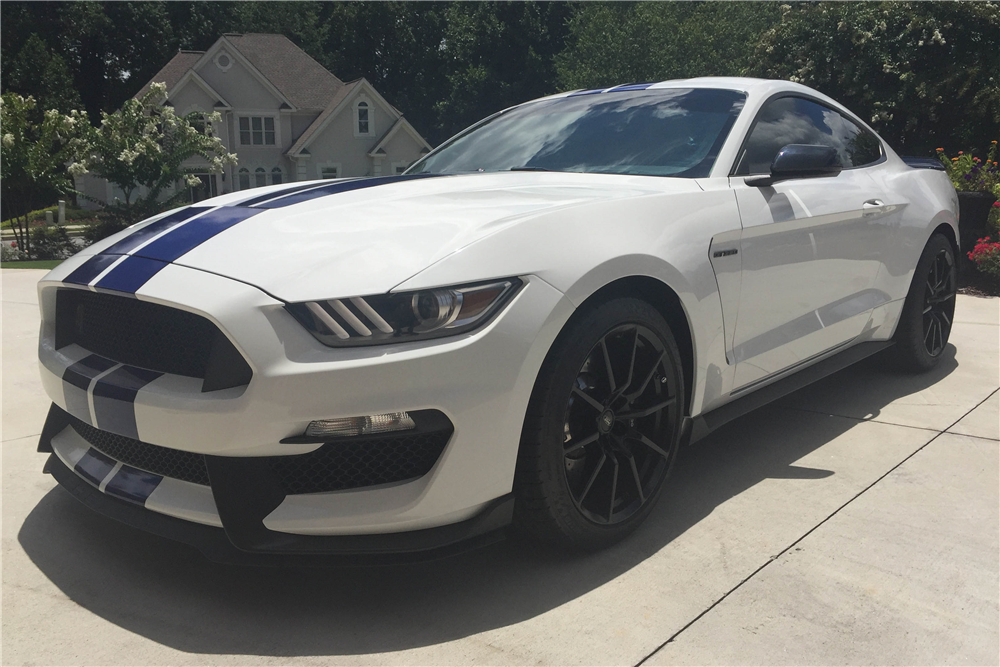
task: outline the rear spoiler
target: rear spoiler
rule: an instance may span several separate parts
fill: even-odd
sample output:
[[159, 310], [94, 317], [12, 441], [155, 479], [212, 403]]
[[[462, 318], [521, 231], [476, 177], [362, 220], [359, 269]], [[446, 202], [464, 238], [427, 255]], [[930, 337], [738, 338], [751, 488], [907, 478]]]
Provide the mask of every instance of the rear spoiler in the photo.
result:
[[938, 159], [934, 158], [906, 156], [901, 156], [901, 159], [910, 167], [916, 169], [928, 169], [932, 170], [945, 171], [945, 167]]

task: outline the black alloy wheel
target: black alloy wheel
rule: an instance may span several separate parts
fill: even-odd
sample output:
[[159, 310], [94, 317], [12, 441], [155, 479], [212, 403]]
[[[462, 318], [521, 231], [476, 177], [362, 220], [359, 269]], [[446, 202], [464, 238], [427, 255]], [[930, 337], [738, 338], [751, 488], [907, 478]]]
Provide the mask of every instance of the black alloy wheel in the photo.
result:
[[651, 330], [638, 324], [629, 323], [616, 327], [598, 340], [580, 369], [566, 405], [564, 451], [566, 479], [575, 505], [585, 517], [597, 524], [616, 524], [634, 515], [664, 479], [671, 457], [662, 444], [669, 439], [672, 424], [677, 420], [677, 389], [673, 375], [666, 366], [664, 345]]
[[950, 335], [954, 313], [956, 292], [954, 263], [950, 251], [941, 248], [936, 254], [927, 275], [922, 314], [923, 332], [923, 343], [928, 354], [934, 358], [942, 353]]
[[581, 308], [554, 343], [538, 375], [525, 418], [515, 477], [515, 526], [538, 539], [576, 550], [596, 550], [623, 539], [645, 519], [662, 493], [679, 446], [685, 393], [680, 354], [671, 329], [656, 308], [635, 298], [623, 297]]
[[940, 234], [934, 234], [929, 240], [918, 261], [894, 336], [895, 345], [893, 353], [900, 369], [912, 372], [924, 372], [934, 367], [944, 355], [953, 324], [956, 301], [956, 269], [953, 246], [947, 238]]

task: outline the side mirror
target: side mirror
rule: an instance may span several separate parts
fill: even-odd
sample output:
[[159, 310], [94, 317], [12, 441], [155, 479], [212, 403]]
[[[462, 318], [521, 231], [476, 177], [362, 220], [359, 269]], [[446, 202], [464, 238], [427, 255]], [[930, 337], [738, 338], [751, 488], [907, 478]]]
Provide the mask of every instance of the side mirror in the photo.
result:
[[818, 145], [790, 144], [783, 147], [775, 157], [771, 165], [769, 175], [750, 176], [744, 180], [747, 185], [760, 187], [769, 186], [778, 181], [791, 179], [833, 176], [838, 175], [843, 168], [836, 149], [830, 146]]

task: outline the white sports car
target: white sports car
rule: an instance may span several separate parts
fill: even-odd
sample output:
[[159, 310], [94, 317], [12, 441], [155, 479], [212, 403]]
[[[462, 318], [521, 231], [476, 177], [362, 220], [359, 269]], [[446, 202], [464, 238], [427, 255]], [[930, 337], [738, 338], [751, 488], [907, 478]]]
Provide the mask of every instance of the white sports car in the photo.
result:
[[954, 309], [958, 197], [943, 172], [908, 166], [858, 117], [814, 90], [785, 81], [707, 78], [579, 91], [536, 100], [497, 113], [441, 145], [400, 176], [295, 183], [228, 194], [149, 219], [79, 253], [41, 281], [40, 366], [51, 407], [38, 450], [52, 453], [45, 468], [78, 499], [107, 516], [189, 544], [222, 561], [290, 554], [442, 553], [495, 539], [510, 525], [574, 549], [594, 549], [623, 538], [650, 514], [680, 448], [736, 416], [886, 347], [910, 370], [933, 367], [946, 347]]

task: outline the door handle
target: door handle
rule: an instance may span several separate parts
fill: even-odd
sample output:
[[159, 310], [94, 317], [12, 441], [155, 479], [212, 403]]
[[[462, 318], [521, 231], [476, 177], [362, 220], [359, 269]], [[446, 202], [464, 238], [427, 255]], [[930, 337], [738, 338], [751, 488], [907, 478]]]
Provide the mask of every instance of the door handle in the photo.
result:
[[880, 207], [884, 205], [883, 201], [879, 199], [869, 199], [863, 203], [863, 208], [873, 208]]

